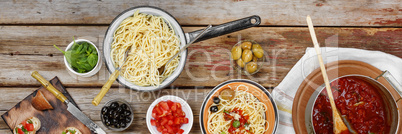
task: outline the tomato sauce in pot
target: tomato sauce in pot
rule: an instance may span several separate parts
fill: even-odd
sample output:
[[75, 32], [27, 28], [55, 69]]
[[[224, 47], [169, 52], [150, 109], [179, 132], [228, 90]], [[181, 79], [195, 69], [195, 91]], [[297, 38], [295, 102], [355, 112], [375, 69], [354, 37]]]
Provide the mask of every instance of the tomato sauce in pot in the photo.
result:
[[[349, 121], [356, 132], [360, 134], [371, 134], [369, 133], [378, 134], [389, 133], [390, 126], [387, 124], [386, 113], [383, 100], [380, 95], [377, 91], [375, 87], [368, 83], [362, 80], [356, 78], [348, 77], [344, 77], [336, 80], [331, 83], [332, 92], [334, 97], [336, 106], [341, 115], [346, 115]], [[333, 128], [332, 111], [330, 103], [327, 94], [326, 89], [324, 89], [317, 98], [313, 110], [313, 125], [314, 129], [317, 134], [333, 134]]]

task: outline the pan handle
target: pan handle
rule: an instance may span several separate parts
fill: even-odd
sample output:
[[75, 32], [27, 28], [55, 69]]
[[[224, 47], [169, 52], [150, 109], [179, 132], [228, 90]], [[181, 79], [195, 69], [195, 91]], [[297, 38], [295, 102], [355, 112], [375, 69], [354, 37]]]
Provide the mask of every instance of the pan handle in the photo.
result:
[[[261, 20], [259, 16], [258, 15], [255, 15], [248, 17], [237, 20], [214, 26], [206, 33], [196, 41], [194, 42], [197, 42], [215, 37], [226, 34], [238, 31], [249, 28], [255, 26], [259, 25], [261, 22]], [[187, 42], [189, 42], [193, 40], [199, 33], [203, 31], [203, 29], [202, 29], [200, 30], [199, 30], [191, 32], [188, 33], [188, 38]]]

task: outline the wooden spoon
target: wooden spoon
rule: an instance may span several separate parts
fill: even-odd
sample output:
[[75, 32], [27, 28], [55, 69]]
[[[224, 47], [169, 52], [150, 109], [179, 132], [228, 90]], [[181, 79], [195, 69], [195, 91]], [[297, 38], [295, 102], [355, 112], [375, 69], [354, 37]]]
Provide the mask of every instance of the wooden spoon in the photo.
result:
[[340, 116], [340, 115], [336, 107], [332, 93], [332, 92], [328, 78], [325, 67], [323, 61], [320, 49], [315, 33], [312, 22], [310, 16], [307, 16], [307, 22], [309, 30], [314, 46], [319, 62], [322, 74], [326, 87], [326, 91], [327, 91], [330, 102], [332, 108], [333, 118], [334, 130], [333, 130], [335, 134], [339, 134], [345, 131], [348, 131], [348, 129]]

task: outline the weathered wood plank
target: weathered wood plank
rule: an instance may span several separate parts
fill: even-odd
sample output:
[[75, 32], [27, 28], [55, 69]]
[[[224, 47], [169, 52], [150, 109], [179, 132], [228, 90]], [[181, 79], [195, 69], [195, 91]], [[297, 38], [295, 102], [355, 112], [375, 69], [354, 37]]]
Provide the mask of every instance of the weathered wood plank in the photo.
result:
[[316, 26], [402, 26], [402, 12], [400, 0], [385, 0], [381, 1], [363, 0], [352, 1], [348, 0], [326, 1], [327, 0], [281, 1], [251, 0], [244, 1], [242, 0], [219, 0], [195, 1], [181, 0], [171, 1], [149, 0], [145, 1], [141, 0], [123, 0], [119, 1], [109, 0], [85, 1], [81, 0], [73, 1], [59, 1], [45, 0], [31, 1], [26, 0], [22, 1], [2, 1], [0, 4], [0, 24], [108, 24], [120, 13], [128, 8], [142, 5], [146, 5], [160, 7], [173, 15], [181, 24], [185, 25], [218, 24], [245, 17], [252, 15], [259, 15], [262, 19], [262, 25], [306, 25], [305, 18], [307, 15], [311, 15]]
[[[196, 43], [189, 47], [189, 56], [186, 64], [186, 68], [172, 86], [215, 86], [220, 83], [227, 80], [236, 78], [251, 79], [258, 82], [267, 87], [273, 87], [280, 83], [287, 73], [302, 56], [306, 48], [311, 46], [311, 38], [308, 32], [307, 28], [297, 27], [257, 27]], [[95, 44], [102, 44], [103, 38], [106, 27], [90, 26], [86, 27], [66, 26], [5, 26], [1, 28], [0, 37], [0, 66], [0, 86], [37, 86], [40, 84], [30, 76], [30, 73], [35, 70], [39, 71], [45, 78], [50, 79], [55, 76], [59, 76], [65, 86], [102, 86], [108, 77], [108, 73], [104, 66], [98, 74], [91, 78], [77, 78], [69, 74], [64, 65], [63, 58], [60, 52], [51, 45], [56, 44], [63, 49], [72, 40], [72, 36], [89, 39], [95, 42]], [[318, 39], [322, 46], [341, 47], [355, 48], [382, 51], [402, 58], [402, 29], [398, 28], [316, 28]], [[235, 73], [231, 67], [229, 59], [230, 49], [238, 41], [238, 35], [242, 35], [242, 39], [251, 39], [260, 43], [268, 54], [268, 60], [260, 71], [252, 77], [245, 76], [241, 76]], [[199, 29], [201, 27], [185, 27], [184, 30], [188, 32]], [[115, 82], [114, 86], [119, 86]]]
[[[100, 120], [95, 120], [94, 122], [100, 126], [107, 134], [119, 134], [123, 133], [138, 134], [143, 134], [150, 133], [147, 127], [145, 120], [145, 114], [140, 114], [136, 116], [138, 117], [134, 117], [133, 123], [130, 125], [128, 129], [122, 132], [118, 132], [112, 131], [108, 129], [104, 126]], [[194, 116], [194, 122], [191, 130], [189, 134], [201, 134], [201, 132], [199, 124], [199, 118], [198, 116]], [[0, 133], [3, 134], [12, 134], [8, 127], [2, 119], [0, 119], [0, 125], [1, 123], [0, 129]]]
[[[133, 109], [134, 115], [134, 119], [133, 123], [127, 132], [136, 132], [147, 133], [148, 131], [145, 120], [147, 110], [152, 102], [156, 99], [164, 95], [175, 95], [180, 97], [186, 100], [189, 104], [192, 109], [194, 116], [194, 122], [193, 126], [192, 133], [199, 133], [199, 114], [200, 108], [204, 98], [211, 89], [166, 89], [161, 91], [149, 92], [138, 92], [127, 89], [121, 88], [112, 88], [102, 101], [100, 106], [95, 106], [91, 104], [92, 99], [99, 92], [100, 88], [67, 88], [67, 90], [73, 98], [78, 105], [78, 106], [86, 115], [97, 123], [102, 124], [100, 121], [100, 111], [104, 103], [112, 99], [120, 98], [125, 100], [129, 102]], [[0, 90], [0, 101], [3, 103], [0, 103], [0, 115], [12, 107], [24, 98], [35, 90], [35, 88], [6, 88], [2, 87]], [[1, 118], [0, 123], [0, 130], [9, 128], [5, 124]]]

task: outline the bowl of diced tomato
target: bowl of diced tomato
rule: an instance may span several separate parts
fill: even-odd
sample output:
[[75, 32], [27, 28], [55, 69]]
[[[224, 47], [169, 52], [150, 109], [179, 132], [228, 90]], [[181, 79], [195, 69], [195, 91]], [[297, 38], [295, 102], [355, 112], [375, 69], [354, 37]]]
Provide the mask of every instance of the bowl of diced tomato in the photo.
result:
[[170, 95], [166, 95], [159, 98], [154, 101], [150, 106], [147, 112], [146, 118], [147, 126], [149, 130], [152, 134], [163, 134], [167, 133], [172, 134], [170, 133], [177, 134], [188, 134], [192, 128], [193, 120], [193, 114], [191, 108], [186, 101], [179, 97]]

